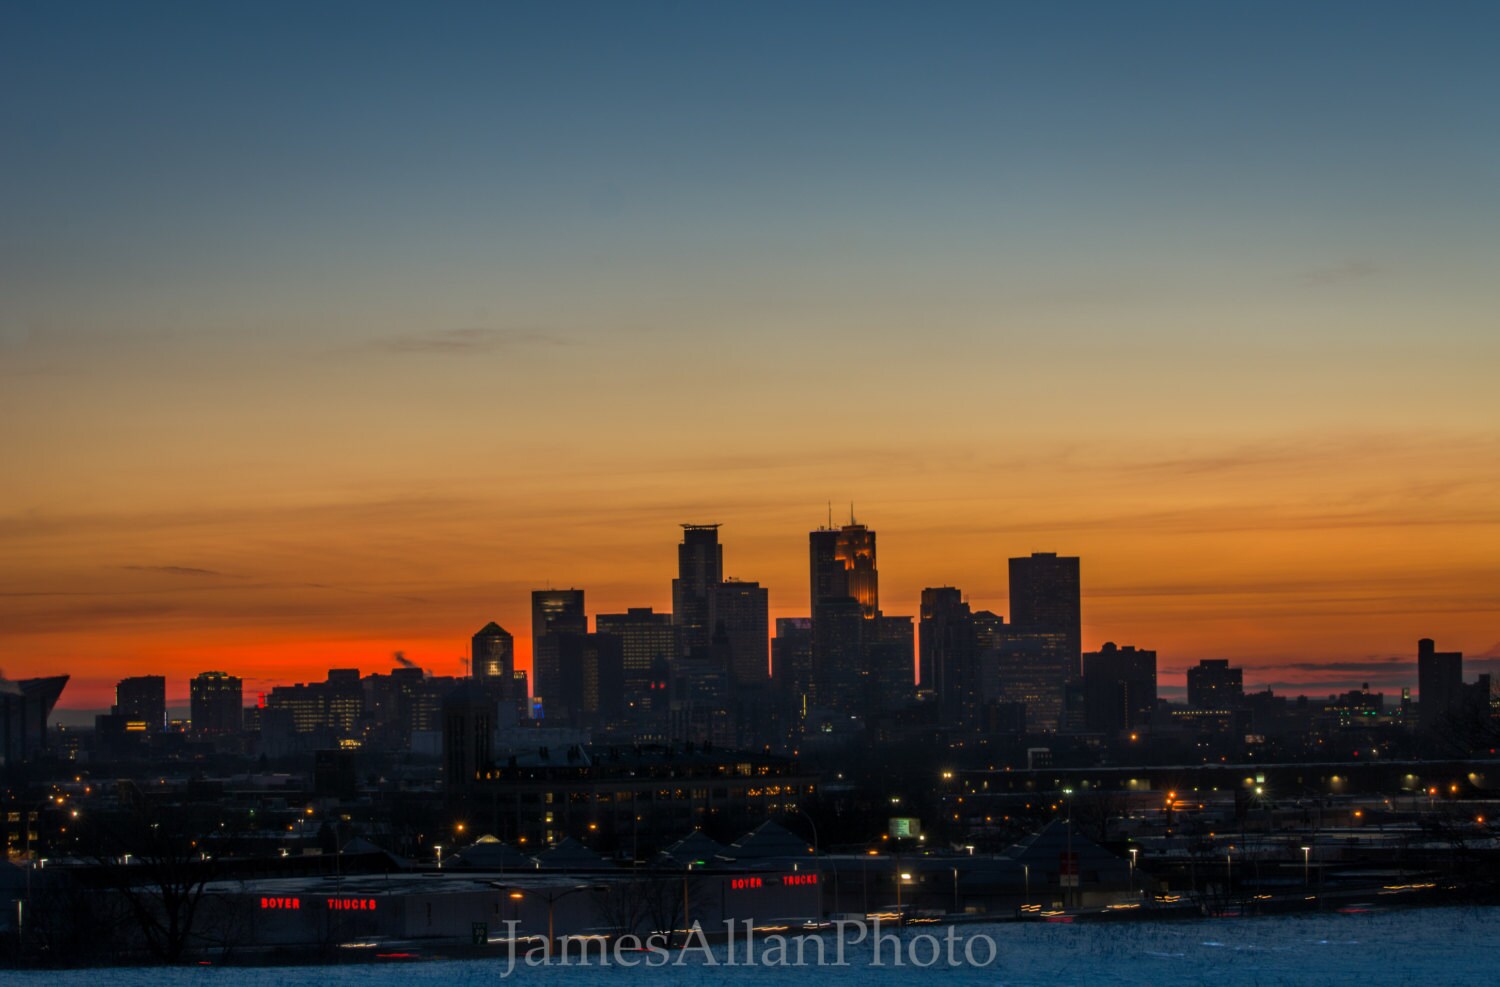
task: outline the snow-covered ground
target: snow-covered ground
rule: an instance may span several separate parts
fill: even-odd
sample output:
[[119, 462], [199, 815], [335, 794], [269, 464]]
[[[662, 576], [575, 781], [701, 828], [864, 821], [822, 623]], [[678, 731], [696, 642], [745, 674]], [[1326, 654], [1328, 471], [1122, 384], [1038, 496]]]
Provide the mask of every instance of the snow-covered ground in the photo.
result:
[[[907, 987], [913, 979], [960, 987], [1146, 984], [1274, 985], [1278, 984], [1439, 985], [1489, 982], [1494, 975], [1494, 944], [1500, 941], [1500, 908], [1440, 908], [1360, 914], [1328, 914], [1168, 923], [977, 925], [957, 929], [959, 966], [949, 968], [946, 955], [925, 970], [910, 965], [910, 945], [903, 949], [901, 967], [892, 963], [894, 947], [888, 942], [878, 967], [868, 943], [845, 947], [846, 966], [764, 965], [777, 959], [764, 941], [757, 943], [761, 965], [745, 966], [743, 946], [736, 956], [741, 965], [727, 966], [724, 946], [713, 949], [714, 966], [702, 949], [671, 957], [665, 966], [647, 967], [644, 953], [631, 956], [639, 966], [576, 966], [529, 967], [519, 962], [507, 978], [505, 963], [490, 961], [427, 961], [382, 965], [256, 968], [157, 968], [0, 973], [6, 987], [278, 987], [465, 987], [504, 981], [546, 987], [584, 982], [657, 987], [688, 987], [781, 984], [820, 979], [839, 982]], [[964, 965], [962, 940], [986, 936], [996, 945], [997, 959], [987, 966]], [[926, 963], [933, 949], [927, 942], [917, 947], [917, 959]], [[969, 953], [981, 962], [988, 948], [977, 942]], [[925, 930], [941, 939], [947, 930]]]

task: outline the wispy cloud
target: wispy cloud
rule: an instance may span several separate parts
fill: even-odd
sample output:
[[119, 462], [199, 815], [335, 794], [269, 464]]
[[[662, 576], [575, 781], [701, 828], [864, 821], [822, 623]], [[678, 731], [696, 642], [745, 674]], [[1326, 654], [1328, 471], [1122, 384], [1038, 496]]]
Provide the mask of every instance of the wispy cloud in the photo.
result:
[[484, 328], [461, 328], [412, 333], [381, 339], [375, 344], [382, 350], [395, 353], [430, 354], [468, 354], [499, 351], [523, 347], [557, 347], [571, 345], [571, 341], [557, 334], [544, 331]]
[[119, 567], [128, 571], [160, 573], [175, 576], [196, 577], [220, 577], [229, 578], [228, 574], [214, 570], [202, 568], [173, 565], [143, 565], [133, 564]]

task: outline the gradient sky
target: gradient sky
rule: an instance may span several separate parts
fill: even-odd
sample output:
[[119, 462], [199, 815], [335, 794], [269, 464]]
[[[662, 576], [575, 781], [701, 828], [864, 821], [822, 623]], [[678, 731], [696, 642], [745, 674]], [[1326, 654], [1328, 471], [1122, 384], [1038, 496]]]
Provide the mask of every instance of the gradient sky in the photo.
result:
[[107, 706], [119, 676], [163, 672], [177, 701], [193, 671], [222, 667], [259, 689], [345, 665], [384, 671], [394, 650], [452, 674], [473, 630], [496, 618], [526, 647], [530, 588], [584, 586], [591, 612], [669, 603], [679, 521], [723, 522], [727, 573], [769, 585], [773, 617], [806, 613], [806, 535], [833, 502], [879, 531], [883, 609], [912, 614], [922, 586], [957, 584], [977, 606], [1006, 611], [1006, 557], [1044, 549], [1083, 556], [1086, 648], [1111, 640], [1158, 649], [1166, 685], [1200, 657], [1230, 657], [1251, 666], [1246, 683], [1325, 692], [1354, 683], [1415, 686], [1415, 639], [1500, 658], [1500, 8], [1491, 3], [269, 3], [11, 3], [0, 10], [0, 665], [10, 677], [71, 672], [64, 707]]

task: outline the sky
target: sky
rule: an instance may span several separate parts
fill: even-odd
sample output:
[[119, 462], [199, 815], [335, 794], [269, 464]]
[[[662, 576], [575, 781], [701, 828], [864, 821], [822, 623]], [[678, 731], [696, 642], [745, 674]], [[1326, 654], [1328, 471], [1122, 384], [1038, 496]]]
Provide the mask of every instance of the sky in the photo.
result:
[[197, 670], [236, 672], [251, 692], [348, 666], [383, 672], [397, 650], [439, 674], [459, 673], [469, 635], [493, 618], [512, 631], [526, 663], [530, 589], [582, 586], [591, 613], [669, 604], [679, 522], [722, 522], [727, 574], [768, 585], [773, 618], [807, 613], [807, 530], [850, 510], [879, 533], [882, 609], [913, 614], [923, 586], [958, 585], [975, 606], [1006, 612], [1006, 557], [1048, 550], [1082, 557], [1085, 648], [1111, 641], [1157, 649], [1166, 687], [1202, 657], [1244, 663], [1247, 686], [1311, 691], [1415, 686], [1415, 640], [1500, 659], [1500, 81], [1500, 9], [1489, 3], [277, 3], [11, 3], [0, 9], [0, 667], [9, 678], [69, 672], [63, 707], [105, 707], [120, 676], [164, 673], [176, 702]]

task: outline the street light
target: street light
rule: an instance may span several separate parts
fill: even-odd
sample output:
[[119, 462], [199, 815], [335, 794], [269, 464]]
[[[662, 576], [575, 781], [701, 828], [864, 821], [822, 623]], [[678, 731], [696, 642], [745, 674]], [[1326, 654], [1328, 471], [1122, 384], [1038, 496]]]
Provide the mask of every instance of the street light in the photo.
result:
[[1309, 877], [1310, 865], [1310, 852], [1311, 848], [1308, 844], [1300, 847], [1304, 857], [1304, 888], [1308, 887], [1310, 883]]
[[[603, 885], [578, 885], [562, 889], [532, 888], [510, 890], [510, 898], [519, 901], [528, 893], [546, 901], [548, 909], [547, 957], [550, 961], [554, 940], [554, 907], [556, 902], [569, 895], [586, 890], [603, 891], [609, 890]], [[493, 883], [492, 886], [500, 890], [507, 890], [507, 885]]]
[[436, 854], [436, 859], [437, 869], [441, 871], [442, 863], [442, 856], [443, 846], [440, 844], [435, 844], [434, 847]]
[[1129, 875], [1129, 890], [1134, 897], [1134, 875], [1137, 864], [1137, 860], [1138, 848], [1133, 847], [1129, 849], [1130, 862]]
[[[1067, 857], [1070, 882], [1070, 887], [1079, 888], [1079, 872], [1073, 848], [1073, 831], [1071, 821], [1073, 788], [1063, 788], [1062, 792], [1067, 802]], [[1065, 906], [1070, 897], [1064, 892], [1064, 900]], [[1073, 897], [1077, 897], [1076, 891]], [[1062, 879], [1060, 874], [1060, 884]]]

